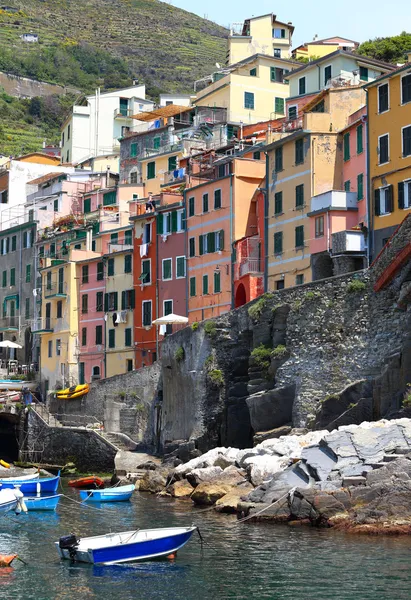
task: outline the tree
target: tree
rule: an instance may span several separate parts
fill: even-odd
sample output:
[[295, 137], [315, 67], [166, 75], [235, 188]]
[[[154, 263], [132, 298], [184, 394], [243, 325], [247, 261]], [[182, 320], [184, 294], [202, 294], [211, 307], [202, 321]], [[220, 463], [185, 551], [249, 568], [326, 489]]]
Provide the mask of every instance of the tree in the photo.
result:
[[411, 34], [404, 31], [399, 35], [395, 36], [382, 38], [382, 37], [366, 41], [360, 45], [357, 51], [359, 54], [382, 61], [394, 63], [407, 61], [407, 53], [411, 51]]

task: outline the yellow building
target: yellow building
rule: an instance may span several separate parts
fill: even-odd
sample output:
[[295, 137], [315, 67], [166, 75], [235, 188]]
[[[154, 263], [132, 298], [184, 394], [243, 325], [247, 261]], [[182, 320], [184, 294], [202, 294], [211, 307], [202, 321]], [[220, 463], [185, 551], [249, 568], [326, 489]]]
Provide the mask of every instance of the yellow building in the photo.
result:
[[370, 255], [374, 257], [378, 254], [396, 228], [410, 212], [411, 208], [411, 64], [408, 63], [402, 67], [374, 81], [366, 86], [367, 96], [369, 165], [369, 188], [370, 192], [369, 211], [370, 226], [372, 230]]
[[228, 40], [228, 47], [226, 60], [226, 64], [229, 65], [236, 63], [259, 53], [280, 58], [289, 59], [294, 28], [291, 22], [285, 23], [277, 20], [276, 15], [269, 13], [264, 15], [255, 17], [245, 20], [242, 25], [238, 24], [232, 26]]
[[268, 208], [268, 238], [266, 264], [266, 270], [268, 274], [268, 289], [271, 291], [305, 283], [311, 281], [313, 267], [310, 252], [310, 224], [309, 215], [313, 197], [329, 192], [323, 201], [332, 206], [332, 190], [342, 190], [342, 159], [338, 144], [338, 131], [347, 124], [349, 115], [364, 104], [365, 94], [361, 87], [357, 86], [352, 88], [337, 88], [322, 92], [305, 107], [304, 111], [302, 127], [291, 134], [280, 134], [280, 139], [265, 147], [269, 157]]
[[277, 58], [262, 54], [256, 54], [230, 66], [196, 83], [196, 88], [201, 82], [209, 85], [198, 91], [195, 102], [197, 106], [217, 107], [227, 109], [227, 122], [237, 124], [250, 124], [282, 117], [285, 115], [285, 101], [289, 96], [289, 87], [285, 79], [290, 70], [299, 66], [296, 62], [289, 59]]
[[358, 48], [359, 44], [358, 42], [337, 36], [320, 40], [315, 39], [312, 41], [299, 46], [292, 51], [292, 58], [297, 59], [311, 59], [320, 58], [339, 50], [354, 51]]
[[[183, 146], [177, 151], [170, 146], [164, 148], [164, 151], [159, 150], [158, 154], [153, 154], [147, 157], [140, 157], [139, 160], [141, 172], [141, 181], [147, 196], [150, 192], [155, 195], [160, 193], [161, 187], [171, 181], [171, 174], [176, 170], [184, 154]], [[175, 147], [179, 146], [175, 143]]]

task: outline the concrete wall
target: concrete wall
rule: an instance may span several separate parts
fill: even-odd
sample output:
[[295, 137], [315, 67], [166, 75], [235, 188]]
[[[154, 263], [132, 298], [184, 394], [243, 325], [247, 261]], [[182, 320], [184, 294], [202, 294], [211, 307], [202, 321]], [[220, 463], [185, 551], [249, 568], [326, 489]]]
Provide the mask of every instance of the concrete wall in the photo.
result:
[[55, 94], [61, 95], [68, 93], [79, 94], [80, 92], [76, 89], [49, 83], [22, 77], [3, 72], [0, 72], [0, 87], [4, 88], [5, 92], [11, 96], [28, 98], [32, 98], [38, 96], [47, 96]]

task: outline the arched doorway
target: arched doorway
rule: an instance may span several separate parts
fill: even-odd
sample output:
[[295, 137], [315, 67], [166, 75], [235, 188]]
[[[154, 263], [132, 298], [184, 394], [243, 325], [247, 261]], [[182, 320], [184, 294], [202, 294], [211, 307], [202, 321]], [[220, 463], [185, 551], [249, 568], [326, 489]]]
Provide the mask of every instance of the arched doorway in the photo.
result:
[[237, 308], [244, 305], [247, 301], [246, 296], [246, 291], [244, 286], [243, 283], [240, 283], [237, 288], [235, 296], [235, 308]]
[[0, 458], [12, 462], [17, 461], [19, 452], [18, 443], [18, 426], [19, 420], [18, 416], [5, 413], [0, 413]]

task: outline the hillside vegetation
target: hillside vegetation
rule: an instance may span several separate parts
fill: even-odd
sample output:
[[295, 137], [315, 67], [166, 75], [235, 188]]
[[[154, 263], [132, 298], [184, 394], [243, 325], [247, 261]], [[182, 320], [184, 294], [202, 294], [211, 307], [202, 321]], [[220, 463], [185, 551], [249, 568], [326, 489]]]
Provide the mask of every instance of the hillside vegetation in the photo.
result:
[[358, 49], [358, 53], [381, 61], [396, 63], [402, 63], [407, 61], [407, 53], [411, 51], [411, 34], [404, 31], [399, 36], [383, 37], [377, 38], [363, 42]]

